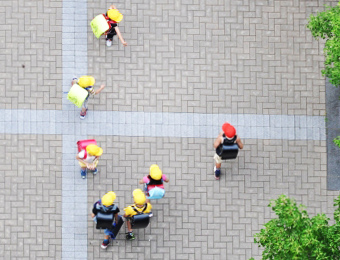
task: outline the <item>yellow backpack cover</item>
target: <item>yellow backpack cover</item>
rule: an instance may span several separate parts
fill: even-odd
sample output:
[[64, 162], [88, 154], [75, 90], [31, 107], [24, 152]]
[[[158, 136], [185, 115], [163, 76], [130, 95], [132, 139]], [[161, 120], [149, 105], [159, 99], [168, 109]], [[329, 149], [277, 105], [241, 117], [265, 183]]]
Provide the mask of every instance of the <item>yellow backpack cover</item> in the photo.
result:
[[98, 38], [110, 28], [107, 21], [104, 16], [105, 15], [101, 14], [99, 15], [98, 15], [92, 20], [90, 24], [93, 32], [96, 37]]
[[73, 103], [78, 107], [80, 108], [87, 97], [88, 95], [88, 91], [81, 87], [77, 84], [74, 84], [71, 88], [67, 96], [67, 99]]

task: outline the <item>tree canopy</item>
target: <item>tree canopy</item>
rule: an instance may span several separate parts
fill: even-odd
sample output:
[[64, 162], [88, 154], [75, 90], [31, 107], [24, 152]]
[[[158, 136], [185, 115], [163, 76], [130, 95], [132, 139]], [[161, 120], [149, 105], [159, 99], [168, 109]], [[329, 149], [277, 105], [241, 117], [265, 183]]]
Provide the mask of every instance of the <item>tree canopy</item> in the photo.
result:
[[278, 199], [272, 200], [268, 206], [276, 213], [277, 218], [271, 220], [264, 225], [265, 229], [261, 229], [260, 233], [255, 234], [254, 242], [265, 249], [262, 254], [263, 260], [276, 260], [280, 259], [285, 260], [289, 259], [310, 260], [335, 260], [340, 259], [340, 196], [335, 200], [334, 225], [329, 225], [329, 218], [324, 214], [319, 214], [311, 218], [309, 216], [303, 205], [297, 206], [295, 200], [291, 199], [284, 195], [280, 195]]

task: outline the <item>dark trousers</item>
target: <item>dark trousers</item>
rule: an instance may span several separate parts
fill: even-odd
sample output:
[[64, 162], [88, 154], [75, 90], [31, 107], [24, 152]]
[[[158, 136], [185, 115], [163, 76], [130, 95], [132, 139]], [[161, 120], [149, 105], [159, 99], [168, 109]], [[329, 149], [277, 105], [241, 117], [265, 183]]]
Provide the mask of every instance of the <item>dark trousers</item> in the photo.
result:
[[112, 27], [108, 33], [107, 32], [106, 39], [108, 39], [112, 40], [114, 35], [116, 35], [116, 32], [114, 26], [113, 29]]

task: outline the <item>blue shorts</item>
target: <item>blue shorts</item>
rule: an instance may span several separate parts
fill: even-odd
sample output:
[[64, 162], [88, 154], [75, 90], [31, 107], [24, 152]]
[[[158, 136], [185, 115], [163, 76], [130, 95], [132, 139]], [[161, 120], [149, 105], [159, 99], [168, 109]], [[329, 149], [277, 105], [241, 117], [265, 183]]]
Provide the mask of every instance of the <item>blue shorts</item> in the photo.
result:
[[109, 229], [105, 229], [104, 232], [104, 234], [110, 236], [114, 234], [109, 230]]
[[[111, 236], [115, 236], [114, 235], [110, 229], [104, 229], [104, 234], [113, 237]], [[117, 226], [116, 225], [116, 223], [114, 220], [112, 227], [113, 230], [113, 227]]]

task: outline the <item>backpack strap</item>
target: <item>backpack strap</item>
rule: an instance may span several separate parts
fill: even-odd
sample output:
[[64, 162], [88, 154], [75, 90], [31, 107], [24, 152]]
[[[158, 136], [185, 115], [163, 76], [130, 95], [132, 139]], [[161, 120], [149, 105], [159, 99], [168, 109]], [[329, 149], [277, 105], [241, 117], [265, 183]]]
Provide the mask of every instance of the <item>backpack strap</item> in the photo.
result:
[[139, 215], [143, 214], [144, 212], [147, 208], [147, 203], [146, 203], [142, 211], [143, 212], [140, 212], [136, 209], [134, 205], [132, 207], [133, 210]]
[[147, 203], [146, 203], [143, 210], [142, 211], [143, 214], [144, 212], [147, 208]]
[[226, 138], [228, 137], [225, 137], [224, 133], [223, 135], [223, 143], [221, 144], [231, 144], [235, 143], [236, 139], [237, 139], [237, 135], [236, 135], [230, 140]]

